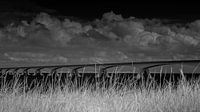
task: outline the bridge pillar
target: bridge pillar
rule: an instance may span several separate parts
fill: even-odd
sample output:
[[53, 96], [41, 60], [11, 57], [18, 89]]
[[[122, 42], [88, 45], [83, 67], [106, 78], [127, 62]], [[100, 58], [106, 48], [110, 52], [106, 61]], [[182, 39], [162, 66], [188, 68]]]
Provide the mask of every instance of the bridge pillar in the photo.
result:
[[100, 76], [104, 76], [107, 75], [107, 71], [106, 68], [102, 68], [101, 70], [100, 68], [100, 74], [99, 72]]
[[141, 78], [139, 78], [141, 81], [142, 85], [147, 86], [150, 76], [150, 73], [148, 68], [143, 68], [139, 71], [141, 72], [137, 75], [141, 75], [139, 77]]
[[84, 66], [79, 66], [81, 67], [77, 67], [71, 70], [71, 74], [76, 76], [81, 77], [81, 76], [78, 71], [78, 69], [84, 68]]

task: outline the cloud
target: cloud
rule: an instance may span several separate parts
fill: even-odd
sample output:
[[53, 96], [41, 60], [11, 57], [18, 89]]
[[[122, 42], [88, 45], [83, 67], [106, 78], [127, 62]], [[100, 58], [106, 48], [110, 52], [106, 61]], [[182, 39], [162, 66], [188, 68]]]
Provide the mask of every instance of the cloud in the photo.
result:
[[123, 15], [117, 15], [113, 12], [107, 12], [109, 13], [104, 13], [103, 16], [103, 20], [110, 22], [115, 21], [123, 21], [124, 20], [122, 16]]
[[59, 62], [64, 63], [68, 62], [68, 59], [67, 58], [62, 56], [56, 55], [52, 54], [54, 55], [42, 53], [25, 52], [6, 52], [8, 53], [4, 53], [4, 56], [11, 60], [11, 61], [20, 62]]
[[[173, 27], [165, 25], [162, 24], [162, 22], [154, 19], [152, 21], [150, 20], [137, 20], [131, 19], [129, 18], [125, 19], [120, 15], [116, 15], [112, 12], [110, 13], [106, 13], [103, 17], [102, 23], [104, 22], [103, 20], [112, 21], [110, 20], [115, 20], [115, 21], [104, 26], [98, 29], [98, 33], [99, 32], [109, 38], [120, 38], [129, 45], [132, 46], [138, 46], [139, 48], [143, 48], [150, 49], [155, 46], [161, 48], [159, 49], [165, 48], [167, 48], [163, 46], [167, 46], [162, 42], [164, 41], [171, 46], [175, 46], [179, 45], [184, 46], [182, 45], [191, 46], [198, 46], [199, 44], [199, 36], [199, 31], [196, 30], [200, 28], [200, 22], [196, 21], [195, 22], [190, 24], [190, 29], [186, 29], [191, 31], [186, 33], [185, 32], [187, 31], [180, 31], [186, 27], [187, 26], [183, 27], [177, 29], [179, 30], [174, 31]], [[196, 32], [196, 34], [194, 37], [194, 32]], [[112, 33], [112, 36], [108, 35]], [[177, 47], [172, 47], [175, 48]]]
[[175, 38], [176, 39], [181, 42], [187, 45], [197, 46], [199, 44], [199, 40], [198, 40], [191, 36], [180, 34], [178, 33]]
[[[113, 12], [108, 12], [103, 15], [102, 19], [93, 21], [94, 22], [82, 23], [71, 20], [68, 18], [61, 20], [57, 18], [46, 13], [40, 13], [29, 23], [22, 21], [21, 24], [16, 25], [13, 23], [4, 28], [0, 29], [0, 43], [2, 46], [11, 45], [15, 46], [16, 45], [38, 47], [46, 47], [51, 49], [53, 46], [55, 49], [64, 48], [62, 49], [74, 48], [70, 46], [74, 46], [79, 47], [80, 51], [85, 51], [82, 49], [92, 49], [91, 51], [95, 55], [90, 59], [105, 60], [118, 60], [122, 61], [134, 57], [133, 55], [142, 54], [150, 59], [152, 55], [157, 58], [154, 54], [155, 53], [161, 57], [183, 57], [183, 58], [195, 56], [200, 53], [197, 53], [200, 46], [199, 44], [200, 38], [200, 19], [190, 23], [180, 26], [176, 24], [163, 24], [162, 20], [156, 19], [138, 19], [134, 17], [127, 18], [123, 18], [120, 14], [118, 15]], [[59, 61], [63, 59], [57, 55], [51, 56], [53, 57], [44, 56], [32, 54], [22, 53], [24, 55], [8, 53], [4, 55], [10, 58], [8, 59], [15, 60], [21, 60], [44, 61], [50, 61], [50, 59]], [[95, 48], [102, 49], [102, 52], [105, 52], [105, 55], [101, 54], [95, 53]], [[110, 52], [113, 50], [104, 50], [106, 49], [112, 49], [116, 52]], [[121, 52], [121, 55], [117, 54], [118, 51]], [[130, 55], [122, 55], [124, 54], [132, 54]], [[63, 60], [66, 58], [64, 56]]]
[[[5, 28], [1, 30], [1, 42], [22, 42], [23, 44], [23, 41], [30, 42], [28, 41], [37, 40], [40, 44], [41, 40], [51, 41], [51, 43], [47, 43], [50, 44], [55, 44], [63, 47], [65, 46], [74, 38], [81, 35], [81, 33], [84, 33], [93, 28], [89, 25], [82, 26], [80, 23], [72, 21], [66, 18], [64, 21], [62, 21], [45, 13], [40, 13], [34, 18], [30, 24], [29, 24], [26, 22], [22, 21], [22, 23], [16, 26], [14, 23], [9, 25]], [[47, 44], [46, 42], [43, 43], [45, 43]], [[3, 37], [3, 41], [2, 39]]]

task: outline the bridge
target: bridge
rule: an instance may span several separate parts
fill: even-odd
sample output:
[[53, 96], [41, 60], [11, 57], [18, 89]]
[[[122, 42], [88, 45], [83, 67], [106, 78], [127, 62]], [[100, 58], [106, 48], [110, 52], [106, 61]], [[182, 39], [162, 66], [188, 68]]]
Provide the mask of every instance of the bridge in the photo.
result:
[[113, 63], [95, 64], [86, 64], [68, 65], [62, 65], [44, 66], [28, 66], [12, 67], [8, 67], [0, 68], [0, 74], [5, 74], [12, 71], [13, 72], [17, 72], [18, 70], [22, 70], [23, 73], [27, 73], [29, 71], [27, 70], [34, 69], [36, 73], [37, 72], [40, 72], [40, 70], [45, 69], [51, 69], [51, 72], [53, 72], [59, 69], [63, 68], [67, 68], [71, 69], [71, 73], [77, 73], [78, 69], [89, 67], [100, 67], [100, 73], [106, 72], [107, 69], [115, 67], [126, 66], [137, 66], [141, 68], [141, 72], [145, 70], [147, 70], [151, 68], [167, 65], [176, 65], [181, 64], [188, 65], [199, 64], [200, 62], [200, 60], [175, 60], [171, 61], [154, 61], [136, 62], [131, 62], [117, 63]]
[[[49, 79], [51, 84], [52, 83], [56, 84], [58, 80], [63, 80], [68, 77], [68, 78], [71, 77], [70, 80], [77, 80], [78, 84], [82, 80], [83, 80], [84, 68], [88, 68], [92, 69], [94, 74], [88, 74], [91, 75], [95, 75], [96, 78], [100, 78], [99, 80], [102, 80], [106, 81], [105, 78], [103, 80], [102, 78], [104, 76], [109, 74], [109, 69], [116, 68], [124, 67], [128, 67], [132, 68], [135, 67], [139, 68], [139, 72], [137, 73], [130, 74], [128, 77], [132, 75], [137, 74], [137, 76], [142, 77], [146, 81], [149, 76], [150, 72], [150, 69], [158, 67], [169, 66], [178, 66], [182, 67], [182, 65], [192, 66], [196, 65], [193, 71], [194, 71], [199, 68], [198, 67], [200, 63], [200, 60], [174, 60], [170, 61], [155, 61], [135, 62], [113, 63], [95, 64], [87, 64], [67, 65], [63, 65], [43, 66], [28, 66], [8, 67], [0, 68], [0, 77], [1, 85], [4, 85], [1, 83], [5, 83], [5, 80], [10, 80], [15, 79], [21, 77], [21, 82], [26, 83], [32, 82], [35, 76], [36, 77], [38, 78], [35, 80], [43, 79], [39, 81], [40, 83], [44, 82], [48, 82]], [[64, 75], [60, 73], [58, 73], [62, 68], [66, 72]], [[48, 73], [42, 73], [43, 69], [44, 70], [48, 68]], [[46, 80], [44, 80], [44, 76], [45, 77], [50, 77]], [[79, 69], [83, 69], [82, 73]], [[93, 76], [86, 76], [89, 77], [95, 77]], [[182, 73], [184, 71], [180, 71], [181, 74]], [[158, 78], [161, 79], [161, 76]], [[181, 70], [182, 68], [178, 69]], [[82, 79], [80, 79], [81, 76]]]

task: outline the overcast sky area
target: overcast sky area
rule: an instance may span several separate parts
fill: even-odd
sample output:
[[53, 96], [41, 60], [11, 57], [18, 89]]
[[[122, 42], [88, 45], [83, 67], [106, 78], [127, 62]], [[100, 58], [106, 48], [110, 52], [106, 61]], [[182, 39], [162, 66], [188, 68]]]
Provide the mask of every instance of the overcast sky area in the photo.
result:
[[176, 3], [146, 3], [114, 2], [79, 2], [67, 3], [55, 1], [44, 2], [38, 1], [26, 0], [19, 2], [13, 2], [1, 1], [0, 16], [0, 55], [1, 65], [5, 66], [13, 65], [13, 63], [17, 65], [38, 64], [70, 64], [93, 63], [118, 62], [139, 61], [166, 60], [189, 59], [200, 59], [199, 55], [200, 41], [200, 16], [198, 7], [187, 5]]

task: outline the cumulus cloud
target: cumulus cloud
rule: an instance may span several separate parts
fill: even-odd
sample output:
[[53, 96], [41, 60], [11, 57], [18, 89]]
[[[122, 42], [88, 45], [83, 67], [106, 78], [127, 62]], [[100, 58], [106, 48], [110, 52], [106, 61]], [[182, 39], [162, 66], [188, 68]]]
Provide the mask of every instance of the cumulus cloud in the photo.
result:
[[194, 31], [198, 32], [199, 34], [200, 30], [200, 20], [197, 20], [189, 24], [189, 27]]
[[181, 34], [177, 34], [175, 39], [180, 40], [178, 41], [185, 43], [183, 44], [196, 46], [199, 44], [199, 41], [191, 36]]
[[73, 35], [70, 35], [69, 32], [62, 27], [62, 25], [61, 21], [57, 20], [59, 19], [54, 18], [49, 15], [45, 13], [42, 13], [40, 14], [36, 17], [34, 21], [37, 23], [39, 23], [45, 26], [45, 28], [47, 28], [50, 32], [52, 36], [53, 40], [60, 42], [62, 46], [65, 46], [67, 43], [68, 42], [73, 38]]
[[122, 15], [117, 15], [113, 12], [109, 12], [104, 14], [103, 15], [103, 20], [105, 20], [109, 22], [114, 21], [123, 21], [123, 19]]
[[[72, 21], [66, 18], [64, 21], [62, 21], [56, 18], [51, 16], [46, 13], [40, 13], [34, 18], [30, 24], [29, 25], [26, 21], [22, 21], [20, 25], [14, 25], [14, 23], [13, 23], [9, 25], [5, 28], [1, 30], [1, 34], [5, 36], [4, 40], [12, 42], [18, 42], [30, 40], [36, 40], [34, 39], [38, 38], [38, 42], [45, 39], [42, 38], [48, 38], [47, 41], [52, 40], [51, 44], [57, 44], [61, 46], [66, 46], [73, 38], [81, 35], [81, 33], [84, 33], [93, 28], [89, 25], [86, 25], [84, 26], [80, 23]], [[40, 34], [42, 35], [38, 35], [36, 34]], [[37, 35], [37, 38], [36, 36], [33, 35]]]
[[[98, 31], [109, 38], [122, 38], [128, 45], [133, 46], [137, 46], [140, 48], [147, 48], [147, 49], [151, 48], [155, 46], [161, 48], [163, 48], [163, 40], [171, 46], [177, 46], [177, 44], [182, 45], [182, 44], [190, 46], [198, 46], [199, 44], [199, 39], [197, 39], [199, 35], [198, 36], [199, 32], [198, 30], [200, 25], [199, 24], [200, 22], [196, 21], [195, 22], [190, 24], [190, 30], [189, 28], [186, 34], [185, 32], [187, 31], [180, 31], [185, 28], [184, 27], [178, 28], [178, 31], [173, 31], [173, 29], [171, 26], [163, 25], [162, 22], [155, 19], [151, 20], [143, 20], [125, 19], [120, 15], [116, 15], [112, 12], [110, 13], [106, 13], [103, 17], [104, 20], [109, 20], [107, 21], [115, 20], [115, 22], [111, 23], [109, 23], [105, 26], [98, 29]], [[194, 29], [196, 29], [195, 31], [196, 35], [194, 37], [194, 31], [190, 31]], [[108, 34], [112, 34], [111, 36]]]

